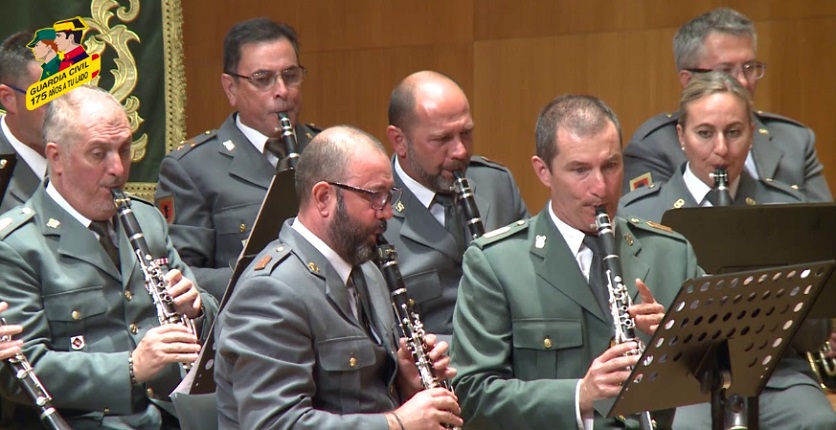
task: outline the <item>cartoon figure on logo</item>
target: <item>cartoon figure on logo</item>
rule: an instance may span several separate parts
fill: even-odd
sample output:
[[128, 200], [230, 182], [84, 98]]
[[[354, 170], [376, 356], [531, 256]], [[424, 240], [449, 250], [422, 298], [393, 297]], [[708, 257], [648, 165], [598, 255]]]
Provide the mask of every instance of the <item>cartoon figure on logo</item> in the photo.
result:
[[57, 44], [59, 51], [63, 53], [63, 59], [61, 60], [59, 70], [63, 70], [88, 57], [88, 55], [84, 49], [80, 44], [85, 31], [88, 27], [81, 17], [77, 17], [55, 22], [53, 26], [55, 33], [55, 43]]
[[42, 69], [41, 80], [53, 75], [58, 72], [61, 60], [58, 55], [58, 47], [55, 41], [56, 34], [54, 29], [50, 28], [44, 28], [37, 31], [32, 41], [27, 44], [27, 47], [31, 49], [36, 60], [43, 62], [41, 66]]

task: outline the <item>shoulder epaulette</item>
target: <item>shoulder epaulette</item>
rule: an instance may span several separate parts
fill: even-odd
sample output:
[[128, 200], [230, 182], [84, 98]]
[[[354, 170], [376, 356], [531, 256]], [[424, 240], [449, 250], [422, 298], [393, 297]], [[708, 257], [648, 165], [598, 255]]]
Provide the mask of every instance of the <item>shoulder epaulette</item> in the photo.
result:
[[5, 239], [6, 237], [35, 216], [35, 211], [31, 208], [27, 206], [21, 206], [4, 213], [0, 219], [0, 240]]
[[272, 244], [260, 254], [251, 266], [252, 276], [269, 276], [275, 267], [289, 255], [292, 249], [289, 245], [282, 243], [277, 244]]
[[764, 122], [775, 121], [779, 121], [792, 124], [798, 126], [807, 128], [805, 125], [797, 121], [787, 117], [773, 113], [764, 111], [757, 111], [756, 113], [758, 117], [762, 120], [768, 120]]
[[659, 234], [673, 238], [682, 241], [687, 241], [681, 234], [677, 233], [671, 228], [665, 225], [656, 222], [634, 217], [627, 218], [628, 224], [632, 228], [636, 228], [655, 234]]
[[486, 157], [482, 156], [472, 156], [470, 160], [470, 165], [477, 164], [475, 165], [485, 166], [501, 170], [508, 170], [505, 166], [495, 161], [491, 160]]
[[641, 125], [635, 133], [633, 137], [642, 140], [660, 128], [667, 126], [671, 123], [675, 123], [678, 119], [678, 112], [663, 113], [655, 116], [649, 119]]
[[630, 192], [623, 196], [621, 202], [624, 207], [632, 203], [640, 200], [648, 196], [653, 196], [660, 192], [663, 184], [657, 183], [651, 183], [651, 184], [638, 188]]
[[181, 142], [169, 155], [179, 158], [188, 153], [191, 149], [204, 143], [210, 140], [216, 136], [217, 130], [208, 130], [203, 133], [199, 135], [189, 139]]
[[483, 247], [502, 240], [524, 231], [526, 231], [530, 223], [528, 219], [522, 219], [500, 228], [487, 232], [475, 242], [478, 246]]

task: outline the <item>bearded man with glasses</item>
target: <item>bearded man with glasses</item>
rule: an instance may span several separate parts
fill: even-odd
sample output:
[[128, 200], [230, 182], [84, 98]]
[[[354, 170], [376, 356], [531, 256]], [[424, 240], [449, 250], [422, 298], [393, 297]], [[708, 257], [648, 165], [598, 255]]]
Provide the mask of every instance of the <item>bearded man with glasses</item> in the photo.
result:
[[[767, 65], [756, 60], [757, 35], [752, 21], [738, 12], [727, 8], [719, 8], [704, 14], [688, 22], [679, 29], [673, 40], [675, 60], [680, 83], [684, 88], [694, 75], [711, 71], [723, 71], [737, 79], [754, 97], [758, 81], [765, 76]], [[816, 153], [814, 131], [792, 119], [759, 110], [755, 115], [755, 132], [751, 149], [745, 163], [746, 171], [754, 178], [769, 181], [773, 179], [788, 184], [803, 194], [808, 202], [832, 202], [832, 195], [823, 174], [823, 168]], [[624, 193], [655, 182], [665, 182], [673, 175], [674, 171], [687, 160], [675, 133], [679, 113], [664, 113], [647, 120], [634, 134], [624, 151]]]
[[250, 232], [282, 154], [277, 153], [269, 143], [280, 137], [279, 113], [287, 114], [295, 128], [300, 153], [319, 130], [300, 122], [299, 117], [302, 104], [302, 83], [307, 70], [299, 63], [297, 34], [290, 26], [263, 18], [257, 18], [235, 24], [227, 34], [224, 43], [222, 86], [231, 106], [236, 109], [217, 130], [209, 131], [186, 142], [162, 160], [156, 195], [156, 204], [170, 224], [170, 235], [183, 260], [193, 269], [199, 285], [220, 300], [232, 275], [232, 269]]

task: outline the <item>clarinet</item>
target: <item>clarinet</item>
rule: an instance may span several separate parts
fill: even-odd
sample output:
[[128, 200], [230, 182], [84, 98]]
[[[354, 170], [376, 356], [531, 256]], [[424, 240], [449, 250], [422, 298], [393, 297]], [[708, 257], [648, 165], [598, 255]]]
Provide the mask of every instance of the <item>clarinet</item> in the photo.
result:
[[[111, 190], [118, 215], [125, 230], [144, 275], [146, 289], [151, 297], [157, 311], [158, 319], [161, 325], [170, 324], [179, 324], [187, 328], [191, 334], [197, 338], [197, 332], [193, 321], [185, 316], [178, 313], [175, 309], [173, 301], [166, 288], [167, 283], [163, 276], [169, 271], [166, 258], [155, 259], [151, 254], [143, 233], [131, 208], [131, 200], [120, 189], [112, 188]], [[183, 368], [187, 373], [192, 367], [192, 363], [182, 363]]]
[[732, 203], [729, 188], [728, 174], [725, 168], [721, 167], [717, 167], [713, 175], [714, 183], [714, 187], [717, 191], [717, 206], [730, 206]]
[[278, 164], [282, 166], [286, 166], [290, 169], [296, 169], [300, 156], [295, 132], [287, 113], [278, 113], [278, 115], [281, 131], [281, 137], [285, 145], [285, 150], [286, 156]]
[[[406, 288], [397, 261], [397, 253], [394, 247], [381, 235], [377, 236], [376, 261], [385, 279], [390, 292], [393, 308], [401, 330], [401, 334], [406, 338], [406, 345], [412, 356], [419, 373], [422, 385], [426, 389], [442, 387], [452, 392], [453, 388], [447, 380], [441, 379], [436, 375], [432, 362], [429, 357], [428, 347], [425, 340], [425, 333], [418, 314], [411, 309], [409, 302]], [[459, 427], [445, 426], [449, 429], [459, 430]]]
[[455, 180], [453, 188], [456, 195], [456, 201], [460, 204], [467, 221], [467, 227], [473, 241], [485, 234], [485, 228], [468, 181], [464, 175], [459, 171], [454, 171], [453, 173]]
[[[638, 345], [637, 349], [627, 355], [641, 355], [644, 349], [643, 343], [635, 333], [636, 325], [634, 318], [628, 312], [628, 308], [633, 304], [626, 286], [623, 281], [622, 269], [619, 256], [616, 250], [614, 229], [604, 206], [598, 206], [596, 210], [596, 216], [595, 220], [598, 233], [598, 237], [604, 256], [602, 261], [605, 272], [609, 297], [610, 309], [614, 324], [614, 337], [612, 343], [615, 345], [627, 342], [634, 342]], [[639, 423], [642, 430], [650, 430], [655, 427], [648, 411], [639, 412]]]
[[[21, 352], [5, 360], [5, 363], [12, 372], [24, 391], [40, 411], [40, 419], [47, 428], [54, 430], [72, 430], [71, 428], [52, 405], [52, 398], [43, 386], [27, 359]], [[11, 335], [0, 336], [0, 341], [6, 342], [12, 340]], [[0, 318], [0, 325], [7, 325], [5, 318]]]

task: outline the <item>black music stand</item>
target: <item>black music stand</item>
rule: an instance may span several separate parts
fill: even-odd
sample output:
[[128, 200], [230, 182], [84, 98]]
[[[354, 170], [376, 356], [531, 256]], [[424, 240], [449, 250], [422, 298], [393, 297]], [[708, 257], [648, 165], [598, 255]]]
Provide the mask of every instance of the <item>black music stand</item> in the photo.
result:
[[[824, 260], [836, 259], [836, 203], [810, 203], [802, 204], [683, 208], [669, 210], [662, 216], [662, 222], [687, 238], [695, 250], [700, 266], [709, 273], [716, 274]], [[829, 280], [810, 314], [811, 318], [836, 318], [836, 275]]]
[[[657, 410], [710, 402], [712, 413], [712, 430], [723, 429], [724, 402], [732, 395], [747, 397], [758, 396], [804, 320], [810, 312], [816, 299], [833, 271], [835, 260], [705, 277], [686, 280], [618, 396], [608, 416], [630, 415], [645, 410]], [[758, 428], [750, 423], [750, 430]]]
[[[219, 305], [219, 314], [229, 299], [238, 279], [258, 253], [262, 251], [269, 243], [277, 238], [285, 219], [297, 216], [299, 201], [295, 187], [295, 170], [291, 168], [276, 173], [272, 180], [246, 243], [238, 259], [230, 281]], [[217, 430], [217, 404], [215, 392], [216, 388], [214, 377], [215, 342], [214, 335], [215, 327], [213, 323], [197, 362], [171, 395], [183, 430]], [[284, 159], [279, 161], [279, 166], [286, 166], [290, 163]]]

